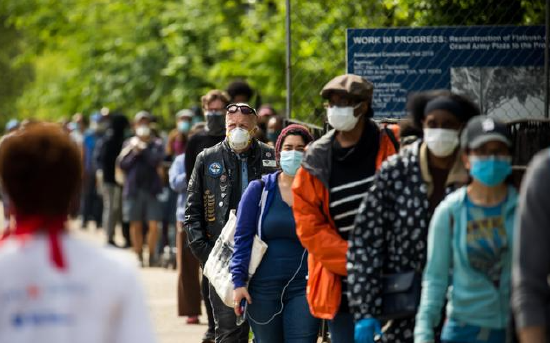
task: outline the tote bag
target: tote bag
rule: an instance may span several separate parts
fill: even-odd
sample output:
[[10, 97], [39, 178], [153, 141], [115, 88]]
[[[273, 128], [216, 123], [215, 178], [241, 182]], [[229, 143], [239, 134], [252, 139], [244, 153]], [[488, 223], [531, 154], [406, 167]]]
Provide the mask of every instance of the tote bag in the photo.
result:
[[[204, 267], [203, 273], [208, 279], [211, 285], [215, 288], [216, 292], [226, 306], [233, 307], [233, 288], [232, 278], [230, 270], [230, 264], [234, 249], [234, 238], [237, 221], [235, 210], [231, 210], [229, 218], [220, 235], [216, 241]], [[257, 234], [255, 235], [252, 248], [249, 269], [249, 278], [254, 274], [262, 259], [267, 249], [267, 244], [260, 239]]]

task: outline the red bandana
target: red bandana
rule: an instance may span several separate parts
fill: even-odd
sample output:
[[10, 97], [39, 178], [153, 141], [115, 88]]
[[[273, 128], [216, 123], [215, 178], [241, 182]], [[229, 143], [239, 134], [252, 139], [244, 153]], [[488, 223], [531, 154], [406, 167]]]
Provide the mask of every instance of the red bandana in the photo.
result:
[[66, 270], [66, 263], [63, 255], [61, 246], [60, 235], [64, 230], [64, 225], [66, 221], [66, 215], [61, 216], [52, 217], [36, 216], [21, 216], [17, 217], [15, 230], [11, 232], [9, 230], [0, 241], [5, 239], [10, 236], [13, 236], [17, 239], [23, 242], [38, 232], [45, 232], [47, 233], [50, 245], [50, 255], [51, 260], [58, 269], [62, 270]]

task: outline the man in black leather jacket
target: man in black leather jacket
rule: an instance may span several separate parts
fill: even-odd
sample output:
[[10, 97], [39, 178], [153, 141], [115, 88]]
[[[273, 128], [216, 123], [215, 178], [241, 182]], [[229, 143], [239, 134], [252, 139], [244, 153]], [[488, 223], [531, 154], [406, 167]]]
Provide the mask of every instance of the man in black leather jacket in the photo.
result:
[[[227, 220], [231, 209], [237, 209], [241, 196], [249, 182], [276, 170], [275, 154], [273, 148], [256, 140], [254, 136], [257, 120], [256, 111], [245, 103], [227, 105], [226, 126], [226, 140], [210, 148], [206, 149], [198, 155], [188, 186], [188, 195], [184, 226], [187, 232], [190, 248], [203, 266], [206, 262], [215, 242]], [[236, 317], [232, 308], [226, 306], [218, 296], [215, 290], [210, 285], [210, 299], [214, 312], [216, 327], [216, 342], [248, 342], [248, 325], [236, 326]]]

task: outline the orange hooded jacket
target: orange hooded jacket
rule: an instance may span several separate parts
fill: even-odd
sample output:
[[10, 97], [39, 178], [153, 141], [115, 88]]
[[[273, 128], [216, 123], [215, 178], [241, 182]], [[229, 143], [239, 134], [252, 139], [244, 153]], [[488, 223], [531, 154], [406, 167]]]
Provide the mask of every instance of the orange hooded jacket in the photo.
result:
[[[322, 137], [311, 146], [294, 180], [292, 188], [294, 199], [293, 209], [296, 225], [297, 234], [302, 244], [309, 251], [308, 266], [307, 298], [310, 310], [313, 316], [324, 319], [333, 319], [338, 311], [340, 305], [342, 292], [341, 277], [347, 276], [346, 259], [348, 244], [339, 234], [329, 212], [329, 192], [328, 181], [331, 170], [332, 143], [335, 131], [331, 131]], [[395, 146], [384, 128], [380, 132], [380, 146], [377, 156], [376, 165], [377, 171], [385, 159], [396, 152]], [[389, 125], [395, 137], [399, 137], [399, 129], [397, 125]]]

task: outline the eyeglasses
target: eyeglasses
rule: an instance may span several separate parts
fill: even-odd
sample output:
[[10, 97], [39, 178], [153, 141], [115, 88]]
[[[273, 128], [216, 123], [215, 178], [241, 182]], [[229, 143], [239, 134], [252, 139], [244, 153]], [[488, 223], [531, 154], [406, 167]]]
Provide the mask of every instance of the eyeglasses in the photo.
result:
[[229, 104], [226, 108], [227, 112], [230, 113], [235, 113], [239, 111], [243, 114], [247, 115], [252, 114], [257, 115], [256, 110], [248, 105], [243, 103], [238, 103], [234, 104]]

